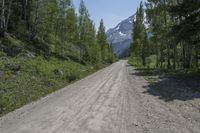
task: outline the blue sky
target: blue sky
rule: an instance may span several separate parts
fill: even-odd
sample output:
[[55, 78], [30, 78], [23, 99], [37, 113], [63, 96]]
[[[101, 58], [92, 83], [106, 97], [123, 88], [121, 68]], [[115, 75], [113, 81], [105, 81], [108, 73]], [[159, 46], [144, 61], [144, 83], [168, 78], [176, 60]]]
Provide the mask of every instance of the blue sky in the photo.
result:
[[[84, 0], [88, 10], [91, 16], [92, 20], [94, 20], [96, 27], [98, 27], [101, 18], [102, 18], [107, 29], [115, 27], [119, 22], [129, 17], [135, 13], [139, 4], [141, 0]], [[74, 5], [76, 9], [78, 9], [80, 1], [81, 0], [73, 0]]]

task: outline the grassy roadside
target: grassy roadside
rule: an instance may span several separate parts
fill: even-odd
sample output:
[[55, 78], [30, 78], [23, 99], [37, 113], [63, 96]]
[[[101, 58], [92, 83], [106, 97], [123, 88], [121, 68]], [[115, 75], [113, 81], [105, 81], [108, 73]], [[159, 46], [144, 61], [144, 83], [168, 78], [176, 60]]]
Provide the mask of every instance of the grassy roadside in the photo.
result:
[[134, 63], [134, 62], [129, 61], [129, 64], [135, 67], [138, 72], [137, 75], [142, 77], [149, 82], [149, 85], [144, 87], [147, 87], [147, 92], [145, 92], [155, 96], [159, 96], [161, 100], [162, 99], [166, 101], [176, 100], [175, 99], [186, 101], [184, 100], [190, 100], [195, 98], [199, 98], [200, 94], [200, 83], [199, 85], [200, 79], [200, 71], [198, 70], [186, 70], [182, 69], [176, 70], [165, 69], [145, 68], [142, 67], [135, 64]]
[[[88, 75], [97, 71], [94, 66], [88, 65], [83, 65], [73, 61], [62, 60], [55, 58], [46, 59], [41, 56], [37, 56], [33, 58], [29, 58], [24, 56], [14, 57], [14, 58], [2, 56], [0, 58], [0, 116], [4, 115], [9, 112], [21, 107], [26, 104], [36, 100], [64, 87], [69, 84], [74, 82]], [[105, 65], [100, 67], [101, 68], [105, 67]]]
[[133, 66], [139, 71], [141, 76], [142, 76], [148, 81], [151, 83], [153, 83], [157, 81], [159, 76], [164, 77], [164, 76], [167, 77], [179, 78], [185, 76], [183, 77], [193, 78], [191, 77], [196, 77], [200, 76], [200, 70], [194, 69], [179, 69], [175, 70], [171, 69], [160, 69], [152, 67], [147, 68], [140, 65], [139, 65], [133, 61], [131, 60], [129, 60], [128, 63]]
[[39, 56], [32, 58], [21, 56], [13, 58], [4, 56], [1, 56], [0, 63], [0, 116], [1, 116], [18, 108], [30, 102], [37, 100], [42, 97], [59, 89], [92, 73], [98, 71], [93, 66], [89, 65], [83, 65], [73, 61], [65, 61], [55, 58], [46, 59], [43, 57]]
[[[64, 53], [66, 58], [60, 57], [62, 53], [58, 56], [59, 55], [49, 55], [44, 43], [43, 45], [41, 41], [31, 42], [26, 42], [10, 37], [0, 39], [0, 116], [2, 116], [33, 101], [37, 100], [49, 94], [66, 86], [67, 85], [85, 77], [90, 74], [95, 72], [100, 69], [108, 65], [101, 63], [96, 66], [92, 64], [80, 62], [77, 57], [79, 50], [74, 45], [70, 44], [66, 44], [68, 49], [65, 49]], [[36, 46], [39, 45], [40, 47]]]

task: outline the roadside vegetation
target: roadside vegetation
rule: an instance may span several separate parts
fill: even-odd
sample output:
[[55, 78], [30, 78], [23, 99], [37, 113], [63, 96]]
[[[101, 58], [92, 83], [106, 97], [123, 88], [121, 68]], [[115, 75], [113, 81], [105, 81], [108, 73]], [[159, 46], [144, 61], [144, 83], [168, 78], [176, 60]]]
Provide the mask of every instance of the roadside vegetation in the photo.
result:
[[[200, 4], [199, 0], [147, 0], [146, 4], [141, 3], [135, 15], [135, 19], [133, 25], [133, 36], [132, 34], [133, 42], [130, 51], [129, 64], [133, 65], [141, 73], [137, 74], [145, 77], [145, 79], [151, 83], [151, 87], [158, 89], [160, 93], [168, 92], [166, 90], [172, 90], [171, 92], [166, 94], [170, 97], [170, 96], [174, 95], [173, 91], [180, 89], [179, 94], [181, 89], [184, 93], [185, 88], [194, 91], [200, 91], [200, 85], [197, 84], [200, 82], [200, 39]], [[163, 82], [165, 81], [171, 81], [169, 82]]]
[[67, 85], [112, 63], [116, 60], [109, 45], [106, 40], [105, 28], [102, 20], [101, 20], [99, 29], [96, 31], [94, 23], [91, 19], [88, 11], [83, 1], [80, 2], [79, 15], [76, 14], [71, 0], [46, 0], [42, 1], [38, 0], [21, 0], [17, 1], [11, 0], [1, 0], [0, 17], [0, 116], [1, 116], [22, 106], [30, 102], [38, 99]]

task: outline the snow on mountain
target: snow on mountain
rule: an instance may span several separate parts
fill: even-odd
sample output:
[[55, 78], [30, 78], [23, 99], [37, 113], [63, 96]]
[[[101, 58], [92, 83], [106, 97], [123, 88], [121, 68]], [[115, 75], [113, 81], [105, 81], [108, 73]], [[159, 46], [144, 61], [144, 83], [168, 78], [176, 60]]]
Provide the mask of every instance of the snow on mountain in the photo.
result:
[[106, 34], [107, 34], [107, 38], [108, 42], [112, 45], [113, 50], [116, 55], [120, 57], [124, 57], [128, 55], [128, 50], [132, 41], [132, 31], [133, 25], [134, 15], [126, 19], [121, 22], [115, 27], [108, 30]]
[[125, 34], [120, 31], [120, 33], [119, 31], [120, 36], [125, 37], [127, 35]]

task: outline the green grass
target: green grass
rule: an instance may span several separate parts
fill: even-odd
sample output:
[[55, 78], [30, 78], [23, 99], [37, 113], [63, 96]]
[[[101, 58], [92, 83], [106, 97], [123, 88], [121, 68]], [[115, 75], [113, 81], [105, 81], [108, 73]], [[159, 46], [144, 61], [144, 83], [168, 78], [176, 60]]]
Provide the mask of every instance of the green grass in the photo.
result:
[[23, 45], [25, 44], [21, 41], [15, 38], [8, 36], [7, 37], [0, 39], [0, 44], [7, 44], [4, 46], [11, 48], [17, 48], [25, 46]]
[[96, 71], [93, 66], [80, 64], [73, 61], [62, 60], [57, 58], [52, 58], [46, 59], [41, 56], [37, 56], [34, 58], [30, 58], [23, 56], [14, 57], [14, 58], [9, 57], [1, 55], [4, 57], [0, 57], [0, 116], [12, 111], [28, 103], [36, 100], [63, 87], [92, 73]]

